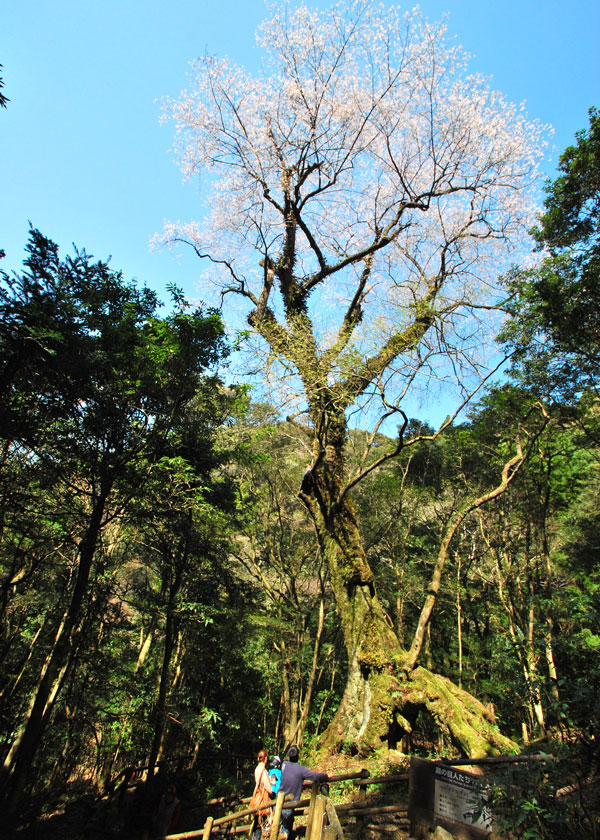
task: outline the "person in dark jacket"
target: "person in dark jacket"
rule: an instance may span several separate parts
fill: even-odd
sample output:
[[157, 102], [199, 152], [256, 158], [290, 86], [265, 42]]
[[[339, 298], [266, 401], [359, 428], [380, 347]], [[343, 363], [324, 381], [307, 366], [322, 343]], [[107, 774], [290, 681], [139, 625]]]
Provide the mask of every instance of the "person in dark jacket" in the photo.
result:
[[[305, 780], [323, 782], [328, 780], [328, 774], [311, 770], [298, 762], [299, 754], [298, 746], [292, 745], [288, 752], [288, 760], [283, 762], [282, 766], [279, 792], [284, 792], [291, 801], [300, 801], [303, 783]], [[280, 834], [289, 839], [293, 840], [293, 830], [294, 810], [284, 808], [281, 815]]]

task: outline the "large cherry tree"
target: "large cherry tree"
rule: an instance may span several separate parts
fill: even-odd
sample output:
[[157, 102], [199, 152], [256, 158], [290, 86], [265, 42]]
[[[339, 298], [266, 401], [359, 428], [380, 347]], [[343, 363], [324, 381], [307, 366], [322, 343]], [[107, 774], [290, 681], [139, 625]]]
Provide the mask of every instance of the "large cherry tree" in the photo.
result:
[[[176, 123], [182, 169], [189, 177], [200, 171], [210, 188], [210, 206], [204, 221], [166, 224], [164, 241], [190, 244], [207, 265], [206, 279], [245, 304], [247, 321], [263, 352], [267, 371], [297, 404], [296, 420], [313, 454], [298, 492], [312, 518], [328, 568], [349, 659], [345, 695], [325, 740], [330, 749], [351, 738], [362, 751], [380, 744], [392, 726], [409, 729], [417, 710], [425, 706], [460, 749], [478, 755], [511, 747], [497, 731], [483, 705], [451, 683], [418, 665], [419, 640], [409, 652], [400, 645], [378, 596], [376, 582], [366, 557], [351, 492], [362, 476], [402, 447], [403, 401], [420, 379], [454, 377], [458, 385], [469, 388], [485, 369], [485, 341], [493, 331], [491, 319], [501, 297], [495, 278], [516, 258], [531, 222], [544, 131], [479, 77], [469, 73], [465, 53], [446, 36], [444, 25], [429, 25], [418, 13], [358, 0], [320, 12], [304, 7], [272, 7], [257, 36], [264, 60], [260, 71], [252, 74], [225, 58], [207, 56], [194, 62], [188, 90], [164, 107]], [[396, 416], [400, 432], [396, 449], [351, 462], [347, 455], [351, 415], [363, 410], [374, 431]], [[518, 449], [497, 487], [508, 481], [520, 462]]]

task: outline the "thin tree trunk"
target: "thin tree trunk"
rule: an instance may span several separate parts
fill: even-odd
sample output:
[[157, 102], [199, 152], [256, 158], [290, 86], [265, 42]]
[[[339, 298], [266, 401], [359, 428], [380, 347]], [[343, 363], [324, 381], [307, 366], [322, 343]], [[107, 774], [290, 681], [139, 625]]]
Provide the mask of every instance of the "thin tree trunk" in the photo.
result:
[[280, 672], [282, 681], [281, 700], [281, 704], [283, 708], [283, 726], [284, 738], [288, 743], [290, 732], [296, 727], [296, 717], [294, 713], [290, 675], [291, 665], [287, 653], [285, 640], [282, 639], [279, 644], [273, 643], [274, 647], [280, 656], [281, 666]]
[[336, 662], [334, 661], [331, 674], [330, 686], [321, 706], [315, 729], [315, 737], [319, 734], [320, 728], [324, 712], [331, 696], [333, 696], [335, 679], [337, 672]]
[[[537, 725], [543, 733], [545, 727], [544, 718], [539, 691], [536, 687], [537, 681], [536, 659], [533, 644], [533, 632], [535, 613], [532, 602], [530, 602], [525, 630], [519, 627], [519, 623], [515, 608], [504, 587], [504, 577], [499, 556], [495, 551], [498, 588], [499, 597], [508, 619], [509, 633], [518, 657], [527, 690], [527, 706], [529, 717], [529, 730], [533, 731]], [[520, 636], [524, 640], [520, 642]]]
[[539, 656], [535, 647], [535, 625], [536, 621], [535, 600], [535, 589], [531, 575], [530, 580], [530, 602], [528, 614], [526, 661], [526, 677], [528, 681], [528, 688], [530, 693], [532, 709], [536, 726], [540, 735], [544, 735], [546, 727], [539, 682]]
[[148, 760], [148, 783], [152, 778], [165, 732], [167, 703], [171, 682], [170, 677], [173, 655], [177, 638], [178, 624], [176, 613], [179, 592], [182, 585], [183, 571], [187, 564], [187, 557], [189, 549], [188, 539], [184, 536], [185, 543], [181, 556], [177, 558], [175, 575], [169, 588], [169, 596], [166, 611], [163, 658], [157, 698], [154, 711], [154, 728], [153, 739]]
[[154, 612], [151, 618], [148, 630], [140, 646], [137, 661], [134, 670], [134, 676], [138, 673], [144, 664], [150, 649], [156, 630], [158, 622], [158, 614]]
[[152, 779], [165, 729], [166, 707], [170, 680], [169, 676], [171, 660], [174, 647], [174, 618], [172, 609], [168, 608], [166, 621], [163, 658], [158, 694], [154, 711], [153, 739], [148, 760], [148, 780]]
[[560, 700], [558, 685], [558, 675], [553, 652], [553, 622], [550, 616], [546, 620], [545, 643], [545, 655], [550, 681], [550, 691], [554, 701], [558, 703]]
[[83, 605], [110, 487], [105, 481], [101, 491], [94, 503], [88, 527], [79, 547], [80, 560], [70, 604], [56, 635], [51, 653], [45, 663], [25, 721], [4, 763], [3, 770], [2, 790], [7, 798], [8, 813], [13, 813], [17, 808], [31, 773], [32, 766], [44, 731], [50, 717], [55, 699], [76, 653], [77, 641], [77, 630], [81, 617]]
[[415, 667], [421, 651], [425, 635], [425, 631], [429, 624], [432, 612], [440, 590], [442, 575], [448, 556], [451, 543], [458, 530], [468, 515], [504, 493], [526, 458], [518, 441], [517, 443], [517, 453], [504, 464], [500, 483], [495, 488], [464, 504], [450, 519], [445, 529], [431, 579], [428, 588], [428, 594], [426, 598], [419, 618], [410, 650], [403, 666], [407, 671], [411, 671]]
[[292, 743], [302, 744], [303, 734], [307, 724], [309, 711], [318, 671], [318, 663], [320, 644], [324, 623], [325, 608], [323, 587], [321, 581], [321, 596], [319, 604], [319, 617], [317, 630], [313, 646], [313, 654], [311, 668], [307, 683], [302, 710], [301, 714], [294, 729], [286, 738], [286, 747], [284, 753]]
[[7, 704], [11, 696], [14, 693], [27, 669], [27, 666], [31, 659], [38, 639], [42, 632], [46, 627], [46, 620], [44, 620], [38, 629], [29, 647], [28, 653], [23, 662], [20, 670], [13, 681], [5, 683], [6, 684], [0, 693], [0, 697]]
[[463, 656], [462, 623], [462, 611], [460, 591], [461, 573], [461, 556], [459, 552], [458, 556], [457, 569], [457, 591], [456, 596], [457, 618], [457, 632], [458, 654], [458, 686], [462, 688]]

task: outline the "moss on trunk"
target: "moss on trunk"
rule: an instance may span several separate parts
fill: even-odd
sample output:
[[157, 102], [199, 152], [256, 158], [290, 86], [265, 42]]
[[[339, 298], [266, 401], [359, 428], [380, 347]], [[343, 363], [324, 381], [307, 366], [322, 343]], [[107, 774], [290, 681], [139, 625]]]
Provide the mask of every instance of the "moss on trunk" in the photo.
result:
[[397, 673], [391, 666], [383, 671], [372, 671], [366, 675], [359, 670], [352, 669], [340, 707], [322, 739], [321, 745], [327, 753], [348, 749], [361, 755], [367, 755], [387, 743], [392, 749], [403, 736], [410, 741], [419, 714], [425, 717], [458, 754], [474, 758], [518, 752], [517, 744], [500, 732], [489, 709], [481, 702], [446, 678], [421, 667], [416, 668], [411, 674]]
[[[345, 748], [363, 755], [377, 749], [386, 742], [392, 746], [404, 736], [410, 741], [419, 713], [461, 754], [472, 758], [515, 752], [516, 744], [499, 732], [492, 715], [485, 705], [446, 678], [421, 667], [412, 668], [407, 664], [408, 653], [401, 645], [377, 596], [371, 571], [364, 555], [351, 505], [347, 501], [345, 507], [337, 510], [337, 517], [323, 518], [317, 505], [312, 506], [322, 548], [327, 561], [348, 655], [347, 683], [340, 707], [322, 739], [322, 747], [331, 753]], [[351, 540], [347, 539], [348, 531], [356, 530]], [[337, 538], [341, 530], [345, 539]]]

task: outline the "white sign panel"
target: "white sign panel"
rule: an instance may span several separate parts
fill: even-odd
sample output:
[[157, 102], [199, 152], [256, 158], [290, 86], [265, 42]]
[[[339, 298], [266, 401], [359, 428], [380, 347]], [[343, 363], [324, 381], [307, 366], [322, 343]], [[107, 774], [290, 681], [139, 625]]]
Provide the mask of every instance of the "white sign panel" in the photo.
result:
[[[479, 778], [451, 767], [436, 766], [435, 771], [434, 812], [436, 816], [467, 824], [486, 831], [492, 831], [491, 816], [485, 805], [485, 796], [479, 788]], [[481, 811], [479, 818], [474, 819], [474, 814]]]

